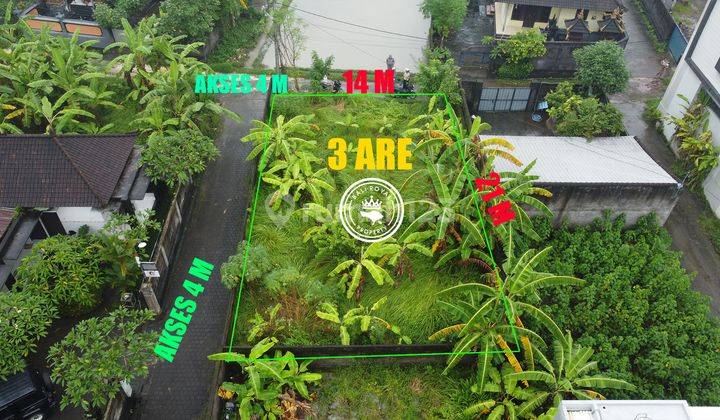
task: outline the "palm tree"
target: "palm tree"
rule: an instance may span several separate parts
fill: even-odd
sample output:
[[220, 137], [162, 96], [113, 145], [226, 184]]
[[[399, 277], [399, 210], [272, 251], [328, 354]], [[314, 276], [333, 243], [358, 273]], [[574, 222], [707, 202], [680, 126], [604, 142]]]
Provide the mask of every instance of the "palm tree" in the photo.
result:
[[398, 252], [400, 245], [381, 242], [375, 242], [367, 247], [363, 247], [360, 252], [359, 258], [355, 259], [349, 259], [341, 262], [327, 275], [331, 278], [338, 278], [339, 282], [346, 287], [346, 296], [349, 300], [355, 293], [356, 298], [359, 297], [360, 290], [365, 280], [365, 274], [369, 274], [372, 279], [379, 285], [395, 283], [390, 273], [374, 260], [382, 260], [386, 255]]
[[285, 116], [281, 115], [276, 118], [274, 126], [269, 125], [262, 121], [254, 120], [253, 123], [257, 126], [250, 130], [250, 133], [240, 140], [244, 142], [252, 142], [255, 146], [246, 159], [251, 160], [255, 158], [264, 151], [267, 158], [260, 163], [264, 166], [278, 158], [288, 160], [295, 150], [303, 146], [309, 147], [314, 146], [317, 142], [300, 137], [310, 137], [314, 135], [313, 131], [318, 129], [316, 126], [310, 123], [314, 115], [298, 115], [286, 121]]
[[[316, 170], [312, 167], [313, 163], [322, 160], [307, 152], [298, 150], [286, 160], [275, 161], [272, 167], [263, 174], [263, 181], [277, 187], [272, 196], [269, 204], [276, 210], [280, 207], [283, 197], [291, 193], [295, 202], [299, 201], [306, 191], [315, 203], [320, 204], [324, 203], [323, 190], [332, 191], [336, 188], [328, 181], [329, 173], [327, 167]], [[276, 174], [282, 171], [282, 175]]]
[[546, 370], [530, 370], [507, 374], [507, 380], [522, 380], [538, 384], [542, 392], [538, 392], [533, 398], [526, 401], [520, 408], [517, 414], [520, 416], [531, 412], [551, 398], [554, 406], [558, 405], [561, 400], [566, 398], [581, 399], [605, 399], [603, 395], [593, 389], [613, 389], [634, 390], [635, 386], [623, 380], [613, 378], [600, 375], [589, 375], [593, 370], [597, 369], [597, 361], [589, 361], [593, 353], [593, 349], [574, 345], [569, 331], [564, 339], [554, 341], [552, 363], [539, 349], [535, 348], [536, 359]]

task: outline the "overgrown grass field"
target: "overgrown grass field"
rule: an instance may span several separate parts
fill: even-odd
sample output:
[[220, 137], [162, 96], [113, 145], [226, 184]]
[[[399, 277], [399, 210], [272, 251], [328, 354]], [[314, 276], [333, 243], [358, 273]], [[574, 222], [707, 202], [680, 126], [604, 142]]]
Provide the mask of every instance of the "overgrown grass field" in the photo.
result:
[[[339, 261], [337, 255], [325, 253], [311, 241], [303, 242], [304, 233], [316, 223], [307, 218], [296, 203], [276, 211], [268, 205], [273, 188], [260, 180], [261, 184], [256, 203], [250, 250], [259, 245], [267, 250], [272, 272], [283, 271], [295, 277], [294, 288], [278, 293], [268, 290], [267, 281], [246, 281], [242, 293], [235, 338], [238, 344], [246, 344], [250, 320], [257, 314], [264, 316], [270, 308], [280, 302], [279, 317], [289, 321], [281, 336], [281, 345], [316, 345], [341, 344], [337, 326], [316, 316], [316, 312], [324, 301], [336, 304], [340, 314], [359, 305], [370, 307], [385, 296], [387, 302], [373, 314], [396, 326], [415, 343], [429, 343], [428, 336], [452, 322], [446, 312], [437, 304], [438, 292], [457, 283], [471, 279], [478, 274], [473, 268], [450, 265], [438, 270], [434, 268], [437, 258], [410, 252], [410, 268], [401, 274], [391, 267], [385, 266], [394, 279], [394, 285], [378, 285], [370, 278], [365, 278], [358, 298], [348, 299], [338, 281], [328, 276]], [[340, 137], [355, 145], [360, 137], [383, 137], [398, 138], [414, 117], [427, 112], [429, 98], [359, 97], [344, 96], [332, 97], [280, 97], [274, 100], [272, 120], [283, 114], [287, 119], [300, 114], [314, 114], [317, 133], [313, 139], [317, 142], [314, 153], [323, 160], [319, 166], [327, 166], [327, 157], [333, 153], [326, 148], [329, 138]], [[342, 171], [329, 171], [334, 189], [325, 193], [325, 206], [335, 210], [342, 194], [351, 183], [362, 178], [377, 177], [389, 181], [399, 189], [405, 202], [425, 198], [432, 189], [431, 180], [423, 176], [415, 176], [407, 183], [409, 177], [420, 168], [417, 164], [412, 170], [379, 171], [354, 169], [354, 153], [348, 152], [348, 166]], [[421, 206], [407, 206], [402, 226], [394, 236], [398, 237], [412, 221], [425, 209]], [[341, 228], [332, 236], [346, 236], [350, 247], [359, 254], [368, 244], [352, 239]], [[398, 340], [395, 336], [387, 335], [371, 342], [391, 344]]]

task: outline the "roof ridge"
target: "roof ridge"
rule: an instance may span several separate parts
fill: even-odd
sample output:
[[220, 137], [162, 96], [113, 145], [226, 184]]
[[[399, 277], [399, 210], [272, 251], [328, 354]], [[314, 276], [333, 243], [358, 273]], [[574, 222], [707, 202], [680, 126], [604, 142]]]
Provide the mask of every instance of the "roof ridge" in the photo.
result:
[[95, 189], [92, 185], [86, 178], [82, 171], [78, 168], [74, 160], [70, 155], [65, 149], [61, 142], [57, 138], [55, 134], [49, 136], [55, 145], [56, 144], [66, 158], [70, 163], [72, 167], [78, 174], [82, 180], [84, 184], [88, 187], [95, 197], [98, 203], [102, 203], [103, 201], [101, 196]]

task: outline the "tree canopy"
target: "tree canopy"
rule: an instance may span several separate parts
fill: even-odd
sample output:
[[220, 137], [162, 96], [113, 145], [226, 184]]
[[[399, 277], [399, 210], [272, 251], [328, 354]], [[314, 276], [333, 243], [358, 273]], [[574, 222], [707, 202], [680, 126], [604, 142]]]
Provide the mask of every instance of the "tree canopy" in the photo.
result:
[[562, 328], [570, 330], [579, 345], [594, 348], [599, 367], [618, 373], [620, 377], [637, 386], [636, 392], [612, 391], [605, 396], [617, 399], [685, 399], [692, 405], [716, 405], [720, 404], [720, 328], [717, 317], [710, 316], [708, 298], [693, 290], [691, 278], [680, 264], [679, 254], [670, 248], [671, 238], [652, 215], [642, 219], [631, 229], [623, 230], [623, 218], [613, 221], [606, 217], [588, 226], [571, 230], [566, 226], [553, 230], [547, 222], [537, 222], [542, 244], [553, 245], [553, 252], [541, 268], [562, 275], [574, 275], [587, 280], [583, 288], [560, 287], [548, 292], [540, 291], [541, 300], [548, 303], [547, 311]]
[[595, 92], [602, 92], [609, 95], [621, 92], [626, 88], [629, 80], [629, 72], [626, 66], [626, 61], [624, 57], [624, 51], [616, 42], [604, 40], [583, 47], [573, 51], [573, 57], [577, 64], [578, 68], [575, 75], [578, 82]]

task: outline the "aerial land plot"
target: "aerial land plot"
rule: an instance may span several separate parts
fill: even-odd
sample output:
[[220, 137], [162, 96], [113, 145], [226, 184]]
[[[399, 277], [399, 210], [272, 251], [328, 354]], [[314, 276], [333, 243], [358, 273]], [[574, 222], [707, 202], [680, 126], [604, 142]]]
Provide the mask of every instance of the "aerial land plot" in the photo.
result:
[[[502, 290], [503, 282], [493, 282], [495, 236], [508, 229], [493, 226], [486, 212], [495, 200], [479, 200], [474, 180], [489, 176], [492, 160], [475, 159], [473, 143], [462, 138], [456, 117], [441, 95], [413, 96], [381, 95], [275, 95], [267, 124], [244, 140], [256, 143], [252, 156], [260, 159], [257, 190], [244, 242], [239, 245], [237, 254], [223, 268], [224, 282], [240, 281], [230, 346], [249, 346], [266, 337], [276, 337], [279, 345], [297, 348], [328, 346], [326, 357], [345, 357], [334, 353], [332, 346], [367, 346], [367, 353], [376, 345], [395, 345], [387, 356], [422, 354], [451, 355], [518, 352], [518, 336], [503, 292], [491, 299], [482, 298], [493, 286]], [[350, 353], [359, 358], [366, 354], [364, 347], [356, 347]], [[483, 283], [479, 291], [472, 286], [451, 289], [466, 283]], [[446, 349], [428, 346], [424, 351], [423, 345], [446, 343]], [[518, 223], [528, 218], [523, 212]]]

